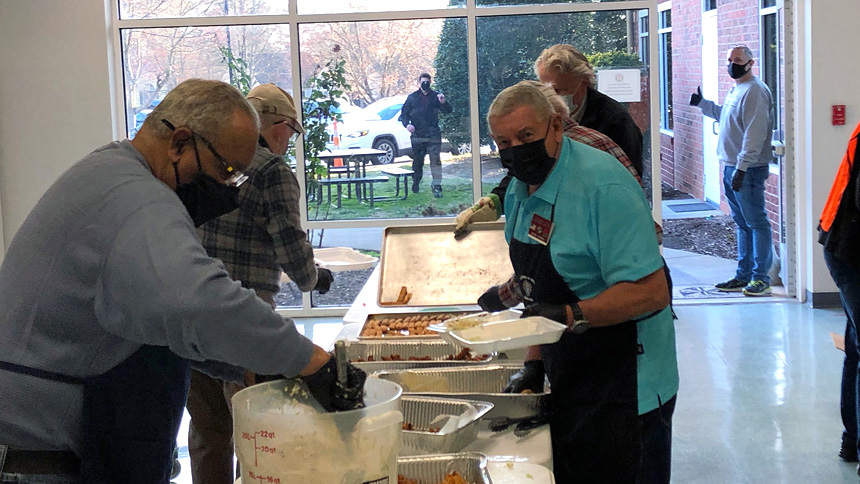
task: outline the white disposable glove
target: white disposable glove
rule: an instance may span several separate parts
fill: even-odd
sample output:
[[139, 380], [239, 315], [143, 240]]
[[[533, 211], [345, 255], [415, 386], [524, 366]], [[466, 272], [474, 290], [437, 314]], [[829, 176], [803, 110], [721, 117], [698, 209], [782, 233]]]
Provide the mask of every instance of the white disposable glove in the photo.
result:
[[493, 195], [487, 197], [483, 197], [474, 205], [458, 214], [455, 220], [455, 234], [465, 230], [469, 224], [476, 222], [486, 222], [498, 220], [500, 217], [496, 209], [498, 199]]

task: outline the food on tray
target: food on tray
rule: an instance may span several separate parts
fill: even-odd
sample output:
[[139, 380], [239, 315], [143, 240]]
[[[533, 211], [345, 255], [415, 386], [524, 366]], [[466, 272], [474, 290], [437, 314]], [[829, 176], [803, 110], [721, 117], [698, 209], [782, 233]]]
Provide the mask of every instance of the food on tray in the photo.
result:
[[405, 316], [401, 315], [374, 317], [366, 322], [360, 336], [365, 337], [388, 337], [411, 336], [436, 336], [437, 332], [427, 329], [429, 325], [439, 323], [455, 316], [449, 313], [439, 313], [437, 314], [427, 314], [423, 315], [419, 314]]
[[401, 286], [401, 288], [397, 298], [395, 301], [380, 302], [381, 305], [406, 305], [410, 301], [412, 297], [412, 293], [408, 291], [406, 286]]
[[[442, 481], [437, 484], [470, 484], [456, 471], [447, 474]], [[402, 475], [398, 475], [398, 484], [420, 484], [418, 481], [410, 479]]]
[[425, 432], [438, 433], [440, 430], [440, 428], [432, 428], [424, 429], [416, 428], [410, 423], [403, 423], [402, 428], [402, 430], [413, 431], [421, 431]]
[[[398, 354], [392, 354], [388, 356], [381, 356], [378, 361], [373, 355], [370, 355], [366, 358], [357, 358], [352, 360], [352, 362], [396, 361], [429, 361], [434, 359], [429, 356], [411, 356], [405, 358]], [[456, 355], [448, 355], [442, 358], [437, 358], [437, 360], [452, 361], [484, 361], [488, 359], [490, 355], [472, 355], [470, 348], [465, 348]]]
[[477, 326], [483, 323], [484, 319], [481, 317], [464, 317], [446, 322], [446, 328], [451, 331], [461, 330]]

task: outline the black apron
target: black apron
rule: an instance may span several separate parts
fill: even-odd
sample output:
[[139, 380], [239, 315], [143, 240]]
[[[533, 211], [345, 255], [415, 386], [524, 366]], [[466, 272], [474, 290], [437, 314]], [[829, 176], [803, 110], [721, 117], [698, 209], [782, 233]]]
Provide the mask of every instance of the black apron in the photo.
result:
[[80, 480], [81, 484], [169, 484], [173, 461], [173, 453], [187, 395], [190, 375], [190, 365], [188, 361], [175, 355], [166, 347], [144, 345], [120, 364], [101, 375], [88, 378], [78, 378], [0, 361], [0, 368], [68, 384], [83, 384], [82, 434], [83, 438], [82, 463]]
[[[566, 330], [558, 343], [541, 346], [541, 354], [551, 387], [550, 422], [554, 472], [557, 484], [581, 483], [612, 484], [635, 483], [640, 465], [641, 439], [638, 417], [637, 373], [637, 335], [635, 323], [627, 322], [607, 327], [593, 328], [579, 335]], [[549, 245], [523, 243], [512, 237], [510, 247], [510, 256], [516, 276], [522, 287], [532, 287], [528, 295], [524, 294], [525, 305], [537, 303], [570, 304], [580, 300], [553, 266]], [[553, 212], [550, 222], [554, 220], [555, 206]]]

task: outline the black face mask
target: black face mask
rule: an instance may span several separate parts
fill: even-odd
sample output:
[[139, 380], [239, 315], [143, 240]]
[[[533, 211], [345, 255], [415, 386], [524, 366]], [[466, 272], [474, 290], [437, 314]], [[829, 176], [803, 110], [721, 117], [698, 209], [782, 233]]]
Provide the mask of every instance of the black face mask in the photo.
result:
[[199, 170], [192, 181], [187, 183], [180, 183], [177, 164], [173, 163], [176, 181], [176, 187], [175, 191], [191, 217], [196, 228], [205, 223], [232, 211], [239, 207], [238, 198], [239, 188], [227, 186], [220, 183], [212, 177], [203, 172], [195, 139], [193, 142], [197, 164]]
[[420, 84], [422, 90], [426, 92], [427, 91], [429, 91], [430, 87], [430, 81], [422, 81]]
[[[499, 150], [502, 165], [516, 178], [530, 185], [539, 185], [547, 178], [557, 160], [547, 153], [545, 144], [546, 134], [544, 138], [520, 145]], [[551, 125], [551, 121], [547, 129], [547, 134]]]
[[746, 66], [751, 62], [751, 60], [744, 64], [729, 63], [727, 67], [728, 74], [734, 79], [738, 79], [742, 77], [747, 74]]

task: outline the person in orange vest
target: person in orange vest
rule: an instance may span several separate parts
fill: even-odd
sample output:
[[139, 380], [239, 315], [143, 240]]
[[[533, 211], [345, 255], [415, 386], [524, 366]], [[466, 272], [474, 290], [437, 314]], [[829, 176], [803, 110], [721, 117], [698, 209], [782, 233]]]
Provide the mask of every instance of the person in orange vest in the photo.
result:
[[860, 406], [858, 399], [858, 384], [860, 380], [860, 341], [858, 337], [857, 324], [860, 317], [860, 252], [856, 249], [860, 241], [860, 186], [860, 169], [855, 162], [860, 156], [860, 124], [858, 124], [852, 135], [820, 219], [819, 228], [819, 241], [823, 246], [823, 255], [829, 271], [839, 290], [843, 308], [847, 317], [845, 333], [845, 357], [843, 366], [841, 396], [841, 412], [844, 428], [839, 456], [849, 462], [858, 462], [858, 417]]

